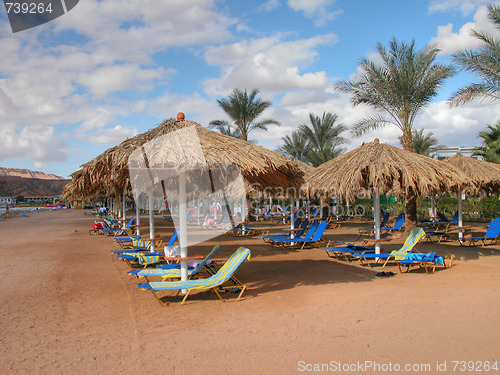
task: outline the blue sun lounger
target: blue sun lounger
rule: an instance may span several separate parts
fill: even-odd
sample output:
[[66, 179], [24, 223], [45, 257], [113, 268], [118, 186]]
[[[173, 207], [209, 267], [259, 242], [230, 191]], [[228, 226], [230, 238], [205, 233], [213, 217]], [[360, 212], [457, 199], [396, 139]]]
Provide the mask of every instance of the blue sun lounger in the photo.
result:
[[324, 244], [328, 245], [330, 241], [323, 239], [323, 235], [327, 225], [327, 221], [322, 221], [318, 226], [314, 232], [314, 234], [307, 237], [302, 238], [286, 239], [275, 241], [275, 244], [284, 247], [300, 247], [301, 251], [306, 245], [312, 245], [321, 246]]
[[343, 246], [329, 247], [324, 247], [320, 249], [325, 251], [329, 258], [335, 258], [341, 260], [352, 260], [351, 256], [354, 255], [359, 256], [359, 254], [374, 253], [375, 251], [373, 248], [364, 246], [358, 246], [350, 243]]
[[[138, 281], [140, 277], [145, 277], [146, 281], [150, 281], [147, 278], [153, 276], [158, 277], [162, 277], [163, 279], [172, 278], [180, 278], [181, 276], [180, 264], [165, 264], [161, 267], [153, 268], [148, 268], [137, 270], [132, 270], [127, 273], [137, 276]], [[196, 267], [192, 267], [188, 268], [188, 275], [190, 278], [198, 273], [205, 265], [221, 246], [221, 243], [217, 243], [210, 252]]]
[[475, 236], [465, 237], [464, 240], [469, 242], [469, 246], [475, 246], [475, 242], [481, 241], [483, 246], [487, 245], [486, 241], [490, 241], [489, 245], [495, 242], [500, 245], [500, 216], [491, 221], [486, 232], [483, 236]]
[[[140, 238], [138, 239], [132, 239], [132, 243], [128, 249], [111, 251], [112, 254], [117, 254], [117, 255], [121, 254], [141, 252], [145, 252], [150, 250], [151, 239]], [[173, 246], [178, 237], [178, 230], [175, 230], [166, 246]], [[158, 247], [162, 242], [155, 242], [155, 245], [158, 244]], [[155, 253], [158, 254], [164, 254], [162, 253]]]
[[[284, 234], [273, 234], [271, 235], [262, 235], [258, 237], [262, 237], [265, 242], [271, 242], [275, 240], [291, 238], [289, 233], [288, 235]], [[298, 229], [297, 230], [295, 234], [295, 237], [300, 237], [305, 231], [309, 223], [307, 219], [301, 222], [299, 227], [294, 227]]]
[[[309, 227], [306, 232], [302, 228], [302, 227], [297, 229], [300, 229], [294, 235], [292, 239], [291, 234], [290, 235], [286, 235], [282, 237], [273, 238], [268, 241], [271, 245], [280, 246], [282, 246], [283, 242], [288, 240], [297, 239], [312, 238], [312, 237], [316, 231], [319, 225], [319, 223], [316, 219], [315, 221], [313, 221]], [[307, 218], [304, 222], [308, 222]], [[300, 237], [303, 235], [304, 233], [304, 237]]]
[[128, 230], [130, 230], [133, 225], [134, 219], [135, 221], [135, 216], [133, 216], [129, 221], [125, 228], [104, 228], [99, 230], [99, 233], [104, 234], [110, 235], [119, 236], [126, 234]]
[[[138, 285], [138, 289], [150, 290], [161, 305], [166, 306], [166, 304], [162, 302], [158, 294], [159, 291], [176, 290], [178, 295], [182, 289], [187, 290], [185, 295], [181, 302], [182, 305], [193, 290], [213, 290], [221, 301], [225, 302], [217, 288], [222, 287], [229, 280], [240, 265], [246, 260], [250, 260], [251, 253], [249, 249], [244, 247], [240, 247], [235, 251], [224, 265], [213, 275], [207, 278], [182, 281], [167, 281], [143, 283]], [[241, 290], [236, 299], [238, 302], [246, 289], [246, 285], [240, 284], [236, 289]], [[233, 286], [231, 289], [235, 289]]]
[[375, 260], [377, 263], [379, 260], [386, 259], [382, 266], [382, 268], [385, 267], [389, 260], [393, 259], [396, 260], [404, 259], [407, 254], [412, 251], [414, 247], [421, 239], [425, 237], [425, 232], [422, 228], [416, 227], [412, 229], [412, 230], [405, 241], [403, 245], [399, 250], [395, 250], [389, 253], [373, 254], [362, 253], [360, 254], [353, 254], [350, 256], [359, 258], [362, 264], [366, 264], [371, 267], [373, 266], [367, 260]]

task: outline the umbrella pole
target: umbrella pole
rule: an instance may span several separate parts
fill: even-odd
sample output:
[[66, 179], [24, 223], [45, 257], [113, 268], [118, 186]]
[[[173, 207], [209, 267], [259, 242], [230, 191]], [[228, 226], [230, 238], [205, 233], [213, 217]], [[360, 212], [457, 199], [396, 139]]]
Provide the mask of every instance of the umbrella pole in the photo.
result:
[[463, 215], [462, 206], [462, 194], [461, 190], [458, 190], [457, 194], [458, 202], [458, 224], [459, 228], [458, 237], [460, 243], [464, 242], [463, 241], [463, 232], [462, 228], [463, 224], [463, 218], [462, 213]]
[[375, 252], [376, 254], [380, 254], [380, 242], [376, 240], [380, 240], [380, 201], [379, 188], [375, 186], [374, 191], [374, 198], [373, 196], [374, 204], [374, 211], [375, 227], [374, 225], [375, 233]]
[[[149, 219], [150, 239], [154, 238], [155, 234], [154, 221], [154, 212], [153, 191], [148, 192], [148, 209]], [[150, 252], [155, 252], [155, 245], [154, 241], [151, 241], [150, 250]]]
[[126, 212], [125, 197], [126, 199], [125, 190], [123, 193], [122, 207], [123, 207], [122, 211], [123, 227], [121, 228], [125, 229], [127, 224], [125, 221], [126, 221]]
[[139, 229], [140, 221], [140, 203], [139, 205], [140, 199], [141, 198], [137, 197], [137, 202], [135, 203], [136, 217], [135, 224], [136, 222], [136, 235], [139, 236], [140, 236], [140, 227]]
[[294, 226], [294, 211], [293, 198], [290, 198], [290, 229], [292, 229], [290, 236], [290, 238], [294, 238], [294, 230], [293, 232]]
[[[181, 258], [187, 257], [187, 224], [186, 201], [187, 201], [186, 194], [186, 172], [180, 172], [179, 177], [179, 217], [180, 225], [179, 232], [180, 252]], [[188, 265], [187, 260], [181, 260], [180, 264], [181, 266], [181, 281], [186, 281], [188, 278]], [[181, 292], [186, 293], [185, 288]]]

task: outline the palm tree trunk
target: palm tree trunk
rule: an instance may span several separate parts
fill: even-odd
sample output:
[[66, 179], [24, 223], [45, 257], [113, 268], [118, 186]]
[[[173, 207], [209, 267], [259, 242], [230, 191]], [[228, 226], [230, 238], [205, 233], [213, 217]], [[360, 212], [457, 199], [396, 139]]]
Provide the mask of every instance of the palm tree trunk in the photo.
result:
[[[408, 234], [417, 224], [417, 195], [412, 191], [407, 193], [405, 201], [405, 232]], [[412, 136], [411, 131], [404, 132], [402, 138], [403, 148], [405, 151], [414, 152], [413, 147], [413, 143]]]

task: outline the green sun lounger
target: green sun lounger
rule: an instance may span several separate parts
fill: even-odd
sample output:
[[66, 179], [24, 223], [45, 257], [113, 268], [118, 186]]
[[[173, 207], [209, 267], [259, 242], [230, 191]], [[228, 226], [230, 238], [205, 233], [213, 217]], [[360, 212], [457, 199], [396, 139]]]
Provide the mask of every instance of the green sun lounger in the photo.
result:
[[[164, 267], [158, 268], [148, 268], [137, 270], [132, 270], [127, 273], [131, 274], [136, 276], [138, 280], [143, 277], [148, 281], [148, 277], [154, 276], [157, 277], [162, 277], [164, 280], [170, 278], [180, 278], [181, 276], [180, 264], [165, 264]], [[215, 253], [220, 249], [221, 243], [217, 243], [210, 252], [196, 267], [188, 268], [188, 275], [190, 278], [197, 274], [205, 265]]]
[[[193, 290], [213, 290], [221, 301], [225, 302], [217, 288], [223, 287], [244, 260], [250, 260], [251, 252], [248, 248], [240, 247], [235, 251], [224, 265], [212, 276], [204, 279], [198, 279], [182, 281], [171, 281], [151, 282], [137, 285], [139, 289], [150, 290], [161, 305], [166, 306], [166, 304], [162, 302], [158, 294], [159, 291], [177, 290], [177, 296], [183, 288], [187, 292], [181, 302], [182, 305]], [[236, 299], [238, 301], [240, 300], [242, 295], [246, 289], [246, 285], [237, 285], [237, 289], [232, 285], [231, 290], [238, 289], [239, 293]]]
[[373, 254], [362, 253], [356, 254], [351, 254], [351, 257], [355, 257], [360, 258], [361, 264], [365, 264], [371, 267], [372, 266], [369, 260], [373, 260], [378, 261], [382, 259], [386, 259], [382, 266], [384, 268], [390, 259], [399, 260], [404, 259], [407, 254], [412, 251], [414, 247], [421, 239], [425, 237], [425, 232], [422, 228], [416, 227], [412, 229], [412, 230], [405, 241], [403, 245], [399, 250], [395, 250], [389, 253]]

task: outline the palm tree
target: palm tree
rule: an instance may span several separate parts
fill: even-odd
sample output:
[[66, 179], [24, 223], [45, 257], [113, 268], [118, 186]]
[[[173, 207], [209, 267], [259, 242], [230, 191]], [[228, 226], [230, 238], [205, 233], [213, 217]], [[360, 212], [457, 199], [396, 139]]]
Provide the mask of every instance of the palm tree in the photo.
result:
[[215, 128], [222, 134], [224, 134], [235, 138], [239, 138], [242, 136], [241, 135], [238, 129], [234, 129], [230, 126], [228, 122], [223, 120], [221, 121], [217, 121], [217, 123], [215, 124], [216, 121], [212, 121], [210, 124], [210, 127]]
[[[434, 154], [434, 150], [438, 144], [437, 140], [434, 136], [432, 132], [430, 132], [424, 135], [424, 129], [419, 130], [413, 129], [412, 133], [413, 149], [414, 152], [423, 155], [427, 156], [431, 156]], [[402, 136], [397, 137], [402, 145], [403, 144], [403, 140]]]
[[[415, 50], [414, 40], [410, 43], [398, 42], [394, 37], [389, 44], [389, 50], [380, 44], [376, 46], [382, 62], [375, 62], [365, 58], [360, 61], [361, 72], [352, 80], [341, 81], [336, 85], [337, 89], [351, 94], [352, 105], [367, 104], [382, 112], [369, 118], [361, 120], [354, 126], [353, 133], [358, 136], [370, 130], [376, 129], [383, 125], [394, 124], [402, 131], [403, 148], [408, 151], [413, 151], [412, 131], [415, 118], [423, 108], [429, 104], [431, 100], [437, 93], [444, 80], [450, 77], [454, 74], [453, 66], [436, 63], [435, 60], [439, 49], [431, 44], [420, 50]], [[406, 218], [410, 225], [406, 227], [410, 229], [416, 225], [416, 196], [406, 196]]]
[[233, 134], [238, 134], [240, 139], [247, 140], [250, 132], [256, 129], [267, 130], [267, 125], [281, 125], [277, 120], [267, 119], [256, 122], [255, 121], [262, 113], [265, 109], [269, 108], [273, 103], [257, 98], [258, 89], [254, 89], [248, 94], [246, 89], [243, 91], [235, 88], [229, 97], [217, 101], [219, 105], [232, 120], [232, 124], [224, 120], [215, 120], [210, 122], [209, 126], [213, 128], [228, 127], [233, 129]]
[[309, 163], [307, 156], [307, 141], [304, 136], [302, 132], [298, 131], [292, 131], [291, 136], [288, 135], [281, 138], [284, 144], [277, 149], [277, 152], [305, 163]]
[[340, 155], [345, 150], [338, 146], [347, 143], [346, 139], [339, 135], [347, 129], [343, 124], [336, 124], [338, 116], [329, 112], [324, 112], [321, 118], [309, 112], [310, 125], [301, 124], [299, 129], [306, 141], [306, 147], [308, 151], [306, 154], [308, 162], [316, 167]]
[[[500, 100], [500, 39], [486, 33], [472, 30], [472, 35], [483, 42], [482, 46], [476, 51], [469, 50], [460, 52], [453, 55], [453, 61], [460, 66], [462, 70], [477, 74], [481, 79], [482, 83], [473, 83], [460, 89], [451, 95], [450, 102], [451, 106], [457, 106], [475, 100], [486, 102]], [[489, 5], [489, 19], [494, 22], [496, 28], [500, 30], [500, 6], [495, 6]]]
[[482, 156], [486, 161], [492, 162], [500, 164], [500, 122], [499, 120], [495, 126], [488, 125], [488, 129], [479, 133], [479, 135], [483, 140], [483, 146], [475, 148], [474, 155]]

